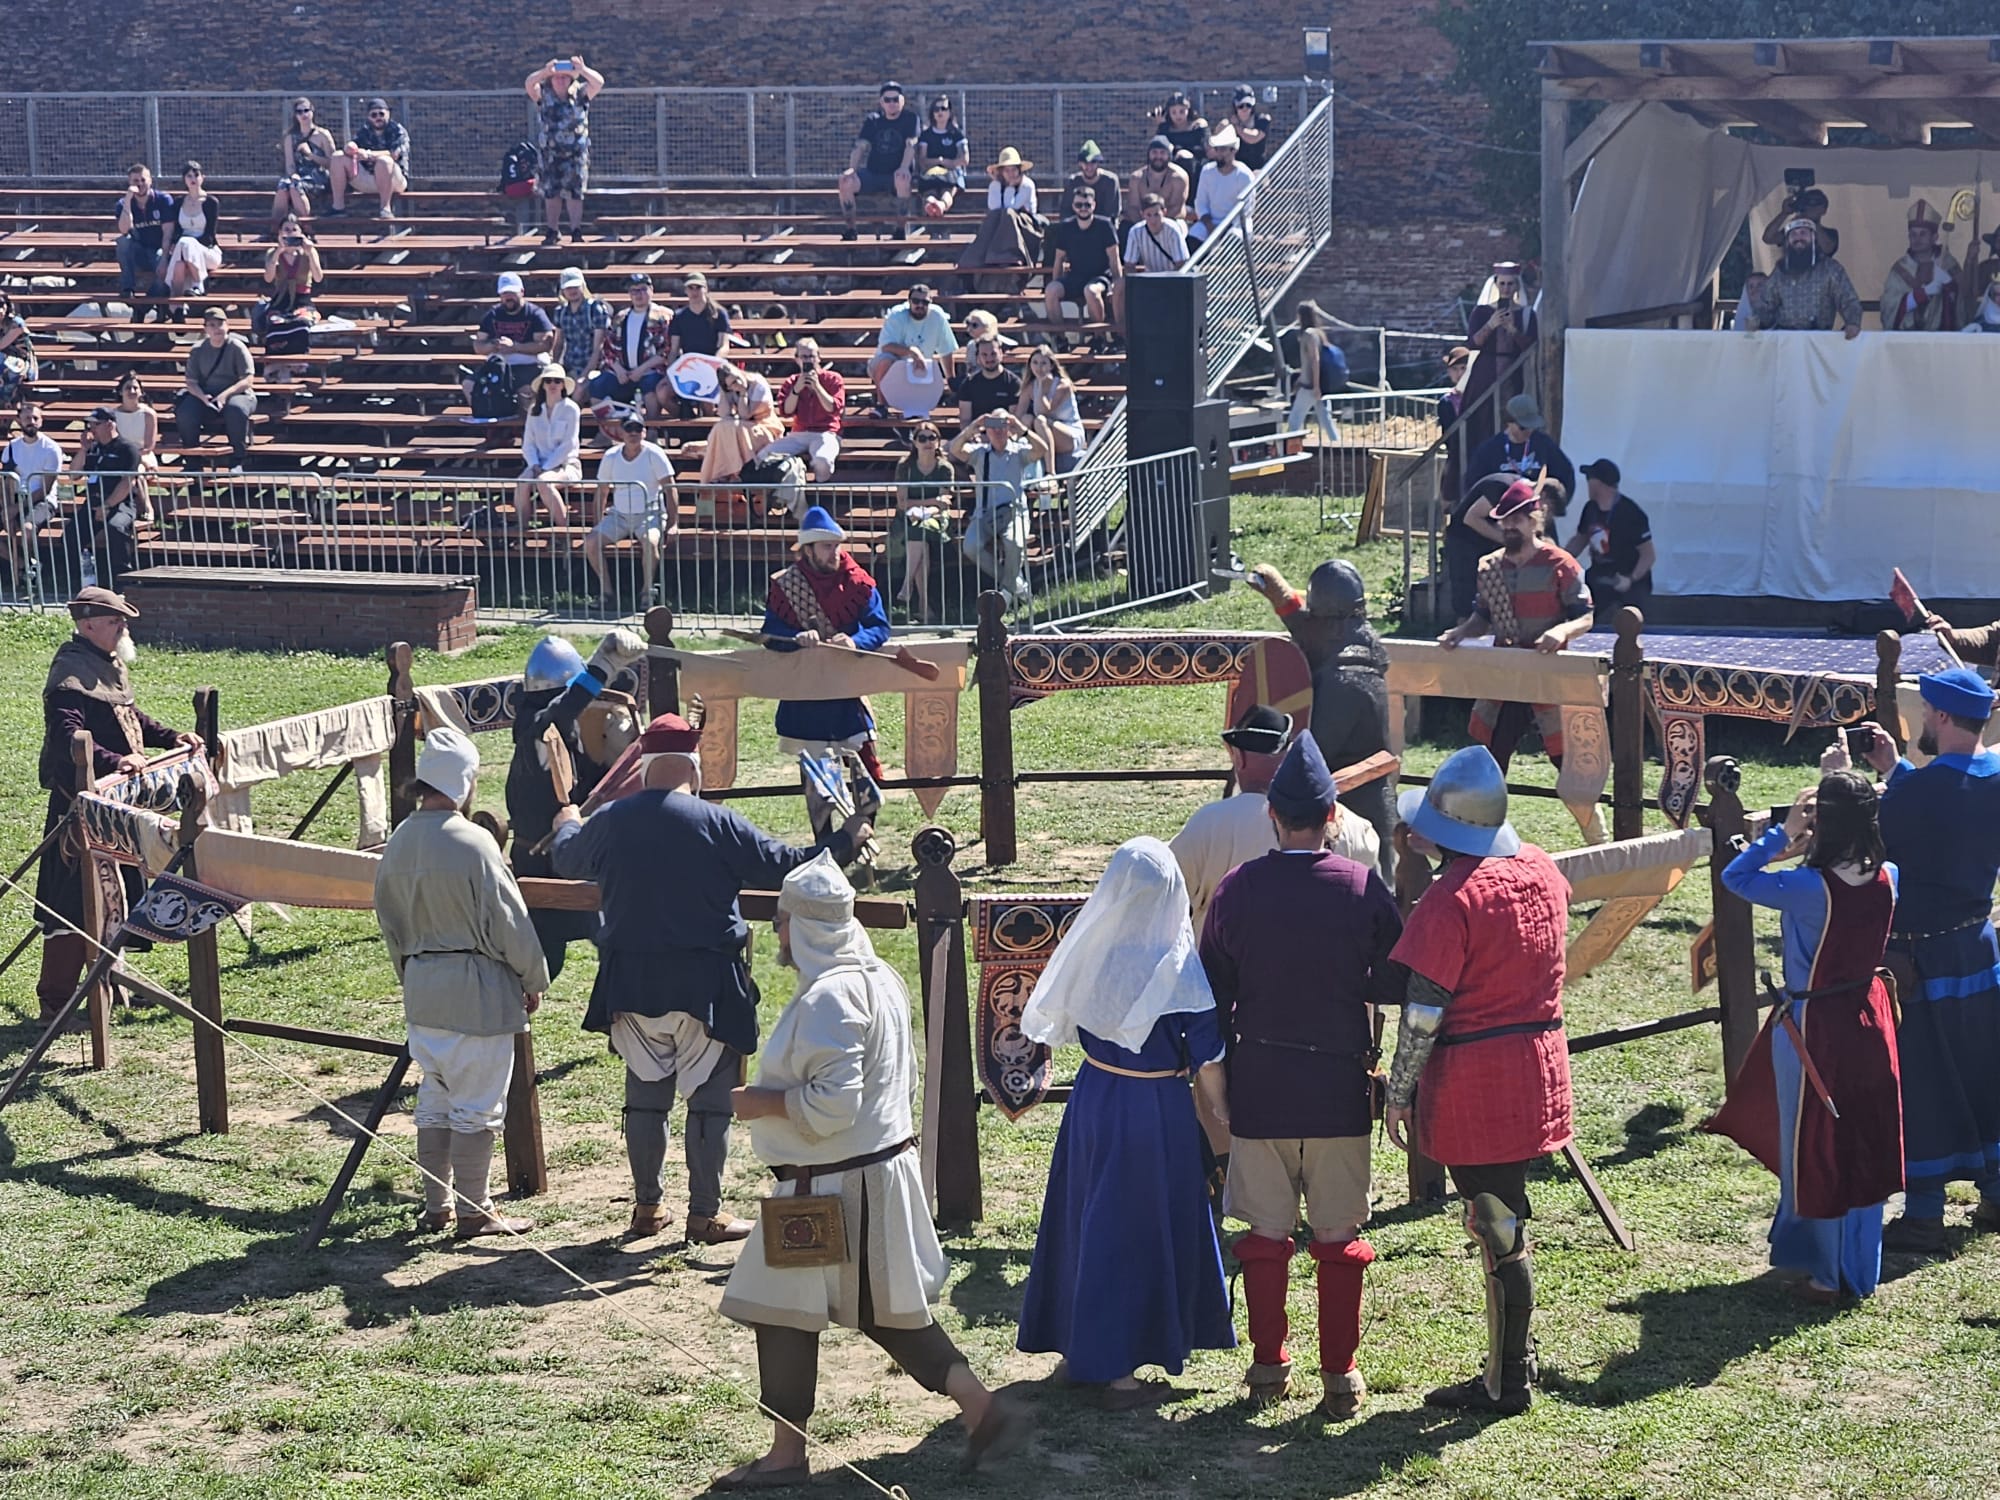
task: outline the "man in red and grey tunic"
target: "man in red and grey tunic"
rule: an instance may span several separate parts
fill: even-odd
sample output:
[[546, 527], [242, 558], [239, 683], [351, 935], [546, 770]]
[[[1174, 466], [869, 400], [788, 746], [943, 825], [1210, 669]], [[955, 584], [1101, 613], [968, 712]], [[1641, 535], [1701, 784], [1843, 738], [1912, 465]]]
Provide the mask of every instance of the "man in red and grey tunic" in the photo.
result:
[[1489, 1347], [1480, 1376], [1427, 1394], [1426, 1404], [1508, 1417], [1528, 1410], [1535, 1371], [1530, 1325], [1534, 1302], [1532, 1263], [1524, 1225], [1530, 1214], [1525, 1178], [1531, 1164], [1571, 1139], [1571, 1086], [1561, 1001], [1570, 886], [1544, 850], [1522, 842], [1507, 821], [1507, 793], [1502, 769], [1486, 749], [1472, 745], [1447, 758], [1425, 790], [1405, 793], [1399, 807], [1414, 852], [1443, 861], [1438, 877], [1412, 911], [1391, 958], [1410, 970], [1383, 1120], [1391, 1143], [1407, 1151], [1413, 1117], [1419, 1150], [1447, 1167], [1465, 1207], [1465, 1229], [1484, 1254]]
[[[1478, 561], [1475, 612], [1465, 621], [1437, 638], [1447, 650], [1490, 633], [1499, 647], [1529, 647], [1545, 653], [1559, 652], [1591, 627], [1594, 604], [1578, 563], [1561, 547], [1541, 535], [1543, 505], [1539, 492], [1524, 480], [1509, 486], [1490, 514], [1504, 536], [1503, 547]], [[1565, 751], [1560, 707], [1480, 698], [1473, 705], [1468, 731], [1476, 742], [1487, 747], [1504, 773], [1531, 717], [1537, 725], [1550, 759], [1559, 769]]]

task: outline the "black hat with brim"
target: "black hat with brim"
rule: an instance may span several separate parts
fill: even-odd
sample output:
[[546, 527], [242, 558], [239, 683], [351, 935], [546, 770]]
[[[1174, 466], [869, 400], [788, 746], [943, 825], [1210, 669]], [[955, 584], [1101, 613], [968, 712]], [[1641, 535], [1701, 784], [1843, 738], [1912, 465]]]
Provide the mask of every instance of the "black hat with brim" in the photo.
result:
[[1246, 753], [1277, 754], [1284, 748], [1291, 726], [1288, 717], [1272, 707], [1255, 704], [1243, 714], [1235, 726], [1223, 732], [1221, 739], [1227, 744]]

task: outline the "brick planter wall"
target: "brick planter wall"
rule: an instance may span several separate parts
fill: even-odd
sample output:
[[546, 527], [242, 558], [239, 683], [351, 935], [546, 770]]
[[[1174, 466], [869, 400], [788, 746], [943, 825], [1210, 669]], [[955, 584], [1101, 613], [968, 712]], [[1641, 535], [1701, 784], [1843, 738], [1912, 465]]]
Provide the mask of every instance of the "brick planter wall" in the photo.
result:
[[475, 587], [471, 578], [378, 575], [274, 569], [216, 569], [156, 567], [123, 575], [121, 589], [142, 614], [132, 625], [137, 639], [219, 648], [375, 654], [393, 640], [444, 652], [466, 651], [475, 643]]

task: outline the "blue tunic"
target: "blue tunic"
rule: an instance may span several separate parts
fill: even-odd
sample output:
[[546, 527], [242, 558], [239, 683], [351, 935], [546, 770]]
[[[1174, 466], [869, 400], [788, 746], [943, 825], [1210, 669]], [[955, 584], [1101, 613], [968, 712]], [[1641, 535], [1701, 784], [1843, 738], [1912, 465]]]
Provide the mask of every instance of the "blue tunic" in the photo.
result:
[[[1780, 1198], [1769, 1236], [1773, 1267], [1806, 1273], [1821, 1287], [1838, 1290], [1843, 1284], [1859, 1296], [1871, 1295], [1879, 1283], [1883, 1221], [1881, 1203], [1859, 1207], [1836, 1219], [1806, 1218], [1795, 1212], [1795, 1142], [1806, 1083], [1798, 1054], [1787, 1029], [1776, 1027], [1770, 1032], [1781, 1140]], [[1828, 916], [1830, 878], [1813, 867], [1774, 872], [1764, 867], [1787, 847], [1784, 828], [1775, 824], [1724, 868], [1721, 883], [1739, 898], [1779, 910], [1785, 989], [1792, 994], [1809, 991]], [[1809, 1010], [1817, 1001], [1792, 999], [1786, 1002], [1802, 1034], [1810, 1036]], [[1885, 867], [1895, 890], [1898, 872], [1892, 863]]]
[[1900, 995], [1902, 1015], [1898, 1036], [1902, 1070], [1908, 1217], [1941, 1217], [1946, 1182], [1970, 1178], [1989, 1201], [2000, 1202], [2000, 994], [2000, 943], [1988, 918], [2000, 863], [2000, 756], [1984, 751], [1975, 755], [1942, 755], [1920, 770], [1903, 761], [1892, 773], [1881, 798], [1879, 821], [1887, 853], [1902, 869], [1904, 881], [1888, 952], [1909, 962], [1918, 982]]
[[[1068, 1103], [1053, 1157], [1032, 1265], [1027, 1279], [1017, 1347], [1025, 1352], [1062, 1353], [1072, 1381], [1107, 1383], [1152, 1364], [1178, 1375], [1192, 1348], [1233, 1348], [1235, 1337], [1204, 1177], [1203, 1139], [1187, 1078], [1131, 1079], [1085, 1063]], [[1117, 1067], [1146, 1072], [1194, 1068], [1220, 1057], [1225, 1049], [1213, 1010], [1164, 1016], [1136, 1054], [1082, 1031], [1080, 1041], [1087, 1054]]]

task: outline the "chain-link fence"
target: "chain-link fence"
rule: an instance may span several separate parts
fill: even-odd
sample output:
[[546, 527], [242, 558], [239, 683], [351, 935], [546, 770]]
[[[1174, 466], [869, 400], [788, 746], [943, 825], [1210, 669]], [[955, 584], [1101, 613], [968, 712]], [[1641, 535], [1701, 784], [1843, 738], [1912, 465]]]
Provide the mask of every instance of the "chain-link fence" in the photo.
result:
[[[591, 174], [600, 184], [825, 184], [845, 169], [862, 115], [876, 104], [866, 89], [824, 87], [768, 89], [606, 87], [591, 108]], [[0, 179], [28, 182], [120, 177], [131, 162], [146, 161], [165, 179], [176, 179], [184, 161], [199, 160], [213, 186], [254, 184], [278, 178], [294, 92], [18, 93], [0, 95]], [[1036, 163], [1044, 181], [1060, 183], [1085, 140], [1094, 140], [1121, 177], [1143, 161], [1145, 142], [1160, 129], [1155, 112], [1175, 89], [1187, 92], [1198, 113], [1216, 123], [1226, 116], [1236, 83], [1132, 83], [1059, 85], [910, 85], [905, 104], [925, 123], [931, 95], [948, 93], [970, 143], [974, 172], [1009, 145]], [[514, 142], [538, 137], [537, 113], [520, 87], [477, 91], [417, 91], [365, 87], [315, 98], [317, 121], [343, 143], [363, 121], [365, 98], [383, 96], [411, 136], [410, 176], [418, 187], [487, 185], [496, 180], [501, 157]], [[1295, 132], [1321, 99], [1317, 86], [1290, 80], [1253, 83], [1280, 142]]]

